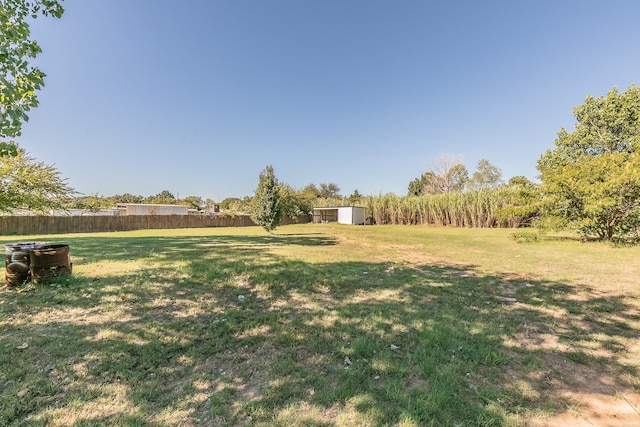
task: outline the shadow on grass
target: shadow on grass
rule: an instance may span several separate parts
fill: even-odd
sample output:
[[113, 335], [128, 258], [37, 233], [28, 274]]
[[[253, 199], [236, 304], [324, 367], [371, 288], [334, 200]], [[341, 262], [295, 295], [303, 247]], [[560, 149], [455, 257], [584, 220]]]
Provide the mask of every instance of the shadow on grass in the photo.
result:
[[82, 237], [67, 239], [73, 242], [72, 249], [72, 255], [79, 256], [86, 262], [133, 260], [161, 255], [176, 257], [184, 255], [194, 258], [200, 257], [202, 252], [222, 248], [226, 250], [241, 251], [249, 247], [255, 250], [269, 248], [276, 246], [331, 246], [337, 243], [335, 239], [324, 235], [304, 234], [281, 234], [265, 236], [250, 236], [218, 235], [203, 237], [198, 236], [160, 237], [155, 236], [149, 237]]
[[[474, 266], [406, 265], [378, 262], [310, 263], [285, 259], [270, 251], [279, 246], [306, 248], [338, 243], [321, 235], [290, 235], [286, 236], [258, 236], [69, 238], [73, 256], [84, 262], [107, 263], [146, 259], [135, 266], [97, 277], [73, 277], [56, 285], [41, 285], [21, 294], [2, 290], [0, 335], [12, 351], [0, 352], [1, 424], [38, 425], [61, 419], [72, 425], [170, 425], [184, 420], [203, 425], [392, 425], [503, 425], [526, 411], [552, 412], [567, 407], [562, 392], [576, 387], [565, 373], [572, 369], [589, 369], [592, 392], [614, 394], [610, 378], [627, 387], [639, 373], [624, 361], [625, 342], [633, 337], [637, 311], [623, 296], [603, 299], [586, 289], [584, 299], [574, 299], [575, 287], [558, 282], [543, 282], [479, 273]], [[30, 343], [27, 349], [15, 350], [24, 342]], [[23, 398], [16, 397], [21, 390], [29, 390]]]

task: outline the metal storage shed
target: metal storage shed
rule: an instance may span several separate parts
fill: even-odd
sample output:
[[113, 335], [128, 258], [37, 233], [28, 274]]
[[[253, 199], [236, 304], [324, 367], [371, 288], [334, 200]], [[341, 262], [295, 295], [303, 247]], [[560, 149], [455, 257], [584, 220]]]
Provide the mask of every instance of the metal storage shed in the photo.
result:
[[365, 211], [364, 207], [348, 206], [344, 207], [321, 207], [313, 209], [313, 223], [320, 223], [337, 222], [341, 224], [364, 225], [365, 223]]

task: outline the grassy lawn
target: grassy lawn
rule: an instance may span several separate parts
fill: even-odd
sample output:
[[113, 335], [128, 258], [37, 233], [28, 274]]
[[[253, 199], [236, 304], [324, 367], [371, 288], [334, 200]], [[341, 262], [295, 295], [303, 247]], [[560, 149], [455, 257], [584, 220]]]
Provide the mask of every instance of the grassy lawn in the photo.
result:
[[367, 227], [307, 224], [281, 227], [271, 236], [256, 227], [166, 230], [55, 236], [4, 236], [0, 244], [31, 240], [70, 244], [74, 275], [48, 284], [0, 289], [0, 425], [237, 426], [457, 426], [543, 425], [571, 420], [591, 422], [596, 415], [640, 426], [640, 301], [640, 247], [615, 247], [558, 237], [517, 244], [509, 230], [464, 229], [394, 226]]

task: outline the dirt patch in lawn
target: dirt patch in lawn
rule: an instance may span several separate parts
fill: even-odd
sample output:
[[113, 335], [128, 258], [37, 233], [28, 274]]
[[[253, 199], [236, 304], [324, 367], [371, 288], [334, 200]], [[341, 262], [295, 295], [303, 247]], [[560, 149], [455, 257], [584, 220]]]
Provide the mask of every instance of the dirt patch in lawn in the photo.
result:
[[[505, 382], [511, 382], [511, 388], [520, 392], [527, 389], [531, 399], [539, 407], [549, 408], [548, 412], [527, 417], [524, 422], [526, 426], [554, 426], [558, 425], [610, 427], [640, 425], [640, 382], [638, 378], [639, 367], [637, 357], [640, 348], [637, 342], [637, 335], [623, 319], [640, 319], [637, 308], [627, 308], [623, 317], [617, 311], [606, 313], [598, 312], [596, 317], [589, 309], [558, 313], [545, 322], [533, 319], [518, 330], [516, 336], [505, 339], [505, 344], [513, 350], [509, 355], [515, 363], [506, 371]], [[617, 297], [599, 294], [598, 301], [613, 300]], [[582, 301], [587, 307], [590, 303]]]

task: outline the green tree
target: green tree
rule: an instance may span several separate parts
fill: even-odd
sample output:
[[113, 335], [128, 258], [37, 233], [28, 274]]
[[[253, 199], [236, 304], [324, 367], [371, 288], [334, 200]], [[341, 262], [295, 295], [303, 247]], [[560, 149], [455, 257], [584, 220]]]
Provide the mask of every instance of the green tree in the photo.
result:
[[320, 189], [314, 184], [309, 184], [297, 192], [297, 194], [295, 198], [298, 204], [301, 211], [305, 213], [310, 213], [315, 206], [317, 205], [320, 198]]
[[97, 212], [103, 209], [106, 209], [112, 206], [110, 198], [107, 198], [96, 193], [95, 195], [82, 196], [76, 197], [69, 202], [69, 208], [87, 210], [93, 212]]
[[479, 159], [476, 170], [467, 184], [469, 189], [478, 191], [490, 188], [495, 188], [502, 185], [502, 171], [485, 159]]
[[297, 218], [303, 215], [308, 215], [312, 209], [307, 200], [304, 199], [299, 191], [297, 191], [289, 185], [284, 183], [279, 183], [279, 188], [280, 200], [283, 215], [289, 216], [292, 220], [297, 221]]
[[317, 198], [321, 197], [320, 192], [320, 191], [315, 184], [309, 184], [303, 188], [300, 192], [301, 197], [302, 197], [307, 200], [312, 201]]
[[220, 203], [220, 208], [224, 210], [235, 210], [235, 207], [241, 204], [241, 200], [242, 199], [233, 197], [223, 199]]
[[536, 187], [534, 183], [524, 176], [517, 176], [510, 178], [507, 184], [509, 186], [520, 186], [526, 188], [531, 188]]
[[[10, 139], [21, 135], [22, 126], [28, 119], [27, 113], [38, 104], [36, 93], [44, 84], [45, 73], [30, 64], [29, 60], [35, 58], [42, 51], [36, 41], [30, 38], [30, 28], [27, 20], [43, 16], [61, 17], [64, 11], [58, 0], [1, 0], [0, 5], [0, 139]], [[18, 207], [25, 207], [40, 211], [47, 209], [62, 209], [67, 205], [74, 190], [68, 186], [54, 167], [37, 161], [11, 141], [2, 141], [0, 145], [0, 211], [9, 211]]]
[[326, 198], [340, 198], [340, 189], [337, 184], [333, 183], [321, 183], [319, 190], [319, 197]]
[[44, 211], [48, 209], [63, 209], [67, 206], [74, 191], [61, 177], [59, 172], [52, 166], [37, 161], [31, 157], [22, 149], [15, 145], [15, 155], [0, 156], [0, 212], [9, 212], [17, 208], [26, 208], [38, 211]]
[[125, 203], [138, 204], [143, 203], [145, 198], [140, 195], [135, 195], [128, 193], [120, 195], [115, 195], [110, 198], [111, 206], [115, 206], [118, 203]]
[[414, 196], [419, 196], [424, 194], [424, 190], [427, 183], [427, 173], [423, 173], [420, 178], [417, 178], [411, 181], [408, 186], [408, 194]]
[[498, 215], [501, 225], [509, 227], [532, 226], [535, 222], [539, 220], [541, 208], [540, 197], [540, 187], [523, 176], [511, 177], [506, 185], [498, 189], [504, 202], [502, 207], [499, 208]]
[[171, 204], [173, 205], [177, 204], [177, 199], [172, 193], [167, 190], [163, 190], [163, 191], [153, 196], [147, 197], [144, 201], [145, 203], [154, 204]]
[[251, 197], [246, 196], [242, 198], [231, 197], [224, 199], [219, 205], [220, 209], [225, 211], [240, 212], [251, 212]]
[[555, 143], [555, 148], [544, 153], [538, 161], [538, 168], [541, 173], [542, 191], [546, 198], [546, 217], [563, 225], [573, 226], [585, 236], [609, 240], [630, 235], [638, 235], [640, 223], [640, 89], [633, 85], [626, 91], [619, 94], [615, 87], [607, 95], [595, 98], [589, 94], [584, 103], [572, 109], [577, 122], [573, 133], [561, 128]]
[[60, 18], [64, 11], [60, 3], [55, 0], [2, 0], [0, 4], [0, 138], [13, 138], [21, 134], [22, 124], [28, 120], [27, 112], [38, 105], [36, 93], [44, 84], [45, 73], [29, 63], [29, 59], [35, 58], [41, 52], [41, 48], [36, 41], [30, 38], [30, 29], [27, 19], [34, 19], [41, 15]]
[[0, 157], [9, 156], [15, 156], [18, 154], [17, 147], [14, 143], [8, 142], [0, 142]]
[[356, 188], [353, 193], [348, 197], [348, 199], [351, 204], [355, 204], [359, 202], [362, 198], [362, 196]]
[[200, 210], [204, 207], [204, 203], [201, 197], [197, 196], [187, 196], [181, 201], [185, 204], [190, 208], [193, 209]]
[[254, 222], [263, 227], [266, 231], [270, 233], [280, 225], [283, 212], [283, 207], [281, 202], [280, 187], [277, 179], [274, 174], [273, 168], [270, 164], [259, 174], [259, 182], [252, 200], [251, 207], [251, 216]]

